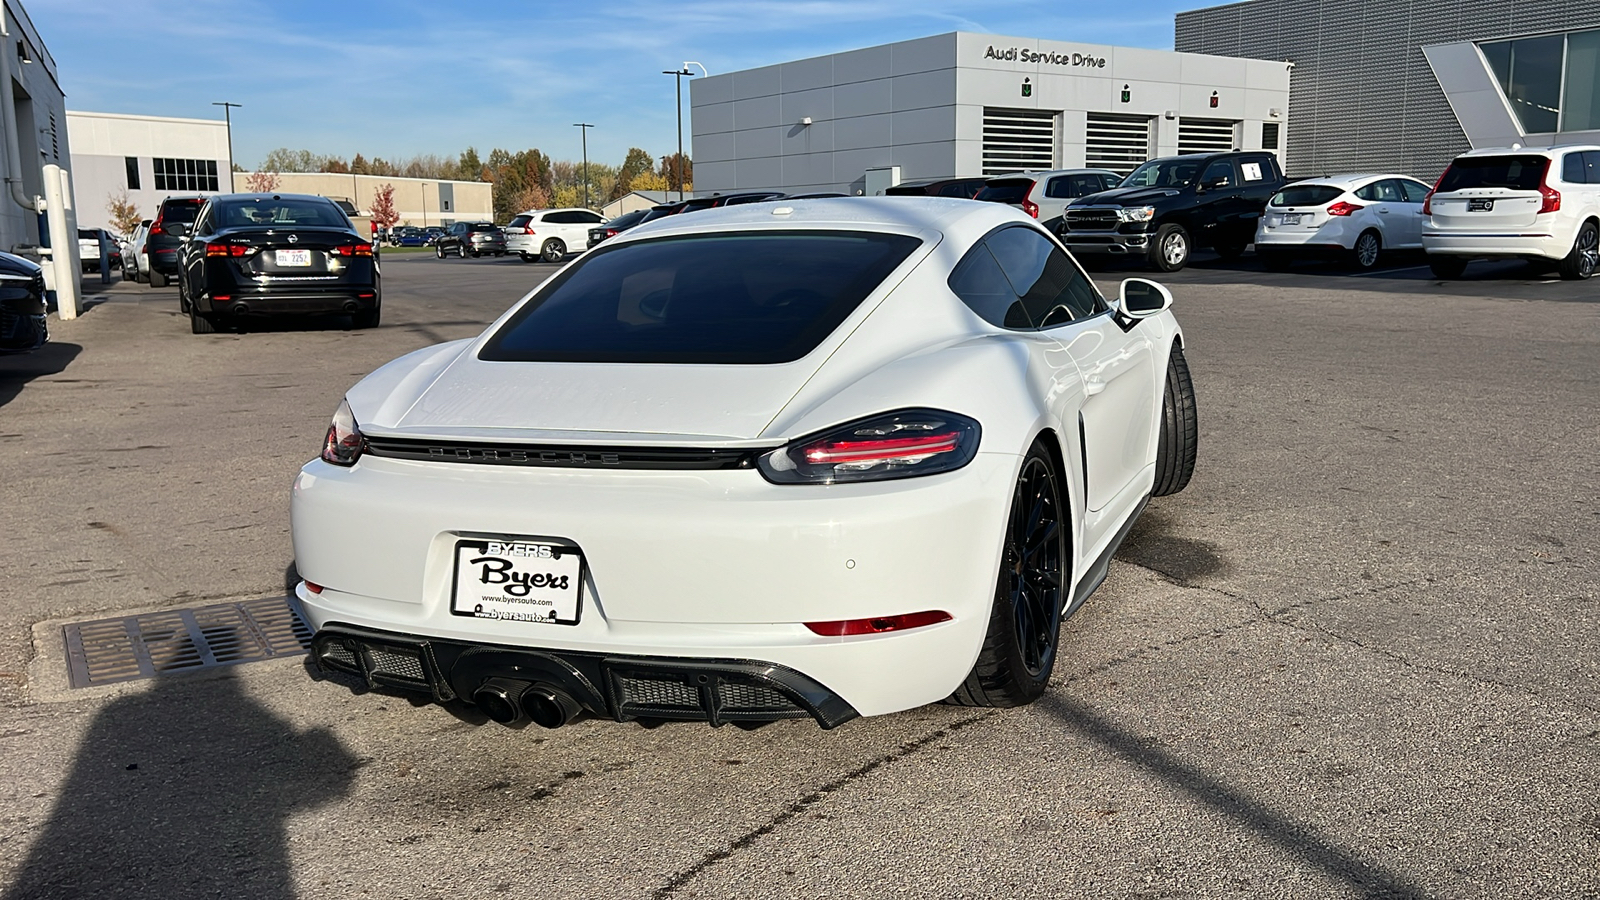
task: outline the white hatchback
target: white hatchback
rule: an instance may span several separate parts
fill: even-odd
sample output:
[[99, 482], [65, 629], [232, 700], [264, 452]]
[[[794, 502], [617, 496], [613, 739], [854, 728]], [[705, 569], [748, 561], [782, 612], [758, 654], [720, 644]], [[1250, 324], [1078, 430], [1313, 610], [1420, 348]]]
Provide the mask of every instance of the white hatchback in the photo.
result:
[[568, 252], [580, 252], [588, 247], [588, 229], [605, 221], [604, 217], [591, 210], [580, 208], [564, 208], [543, 210], [528, 210], [516, 216], [504, 228], [507, 238], [507, 252], [518, 254], [523, 261], [530, 262], [541, 258], [547, 262], [559, 262]]
[[1368, 269], [1376, 265], [1383, 250], [1420, 250], [1423, 203], [1429, 190], [1425, 184], [1407, 176], [1391, 174], [1362, 174], [1312, 179], [1287, 185], [1271, 198], [1259, 222], [1255, 239], [1256, 253], [1267, 266], [1277, 268], [1300, 258], [1337, 256], [1348, 260], [1355, 268]]
[[1435, 276], [1446, 279], [1460, 277], [1471, 258], [1513, 258], [1555, 262], [1562, 279], [1587, 279], [1600, 267], [1600, 145], [1475, 150], [1456, 158], [1441, 176], [1424, 208], [1423, 244]]

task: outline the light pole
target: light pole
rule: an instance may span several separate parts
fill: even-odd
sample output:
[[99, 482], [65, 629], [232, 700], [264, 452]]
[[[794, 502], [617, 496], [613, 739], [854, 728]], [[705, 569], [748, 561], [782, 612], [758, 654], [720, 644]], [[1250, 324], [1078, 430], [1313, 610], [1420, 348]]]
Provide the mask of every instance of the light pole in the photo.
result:
[[583, 142], [582, 140], [584, 195], [584, 204], [587, 209], [590, 205], [589, 184], [587, 166], [586, 137], [588, 129], [594, 127], [592, 124], [584, 123], [574, 123], [574, 127], [578, 127], [582, 130]]
[[234, 161], [231, 140], [231, 108], [242, 108], [242, 104], [227, 102], [213, 102], [212, 105], [223, 106], [225, 113], [225, 123], [226, 127], [229, 159], [228, 163], [229, 187], [229, 193], [233, 193], [235, 189], [233, 171]]
[[[676, 168], [678, 175], [678, 190], [680, 202], [684, 199], [682, 171], [683, 166], [682, 119], [681, 94], [681, 77], [686, 76], [693, 77], [694, 73], [688, 69], [689, 64], [699, 65], [699, 63], [686, 62], [677, 70], [663, 70], [663, 74], [674, 75], [677, 88], [677, 136], [678, 150]], [[703, 72], [705, 67], [701, 66]]]
[[427, 182], [424, 181], [420, 183], [420, 188], [423, 217], [423, 227], [427, 228], [426, 186]]

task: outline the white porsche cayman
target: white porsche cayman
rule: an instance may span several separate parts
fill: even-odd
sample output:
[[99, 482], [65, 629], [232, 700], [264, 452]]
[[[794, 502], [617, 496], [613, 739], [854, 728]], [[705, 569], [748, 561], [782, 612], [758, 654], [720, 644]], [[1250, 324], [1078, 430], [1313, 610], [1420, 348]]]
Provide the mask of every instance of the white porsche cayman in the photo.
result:
[[539, 286], [478, 337], [423, 349], [387, 364], [354, 386], [334, 416], [321, 458], [304, 466], [293, 487], [292, 521], [301, 603], [317, 631], [312, 652], [321, 665], [385, 685], [471, 702], [497, 721], [560, 726], [576, 716], [747, 722], [811, 716], [823, 727], [934, 702], [1013, 707], [1040, 697], [1056, 663], [1059, 625], [1102, 582], [1111, 557], [1150, 497], [1183, 489], [1197, 452], [1194, 396], [1167, 290], [1132, 278], [1109, 303], [1056, 241], [1031, 219], [1001, 204], [894, 196], [753, 204], [665, 219], [608, 241]]

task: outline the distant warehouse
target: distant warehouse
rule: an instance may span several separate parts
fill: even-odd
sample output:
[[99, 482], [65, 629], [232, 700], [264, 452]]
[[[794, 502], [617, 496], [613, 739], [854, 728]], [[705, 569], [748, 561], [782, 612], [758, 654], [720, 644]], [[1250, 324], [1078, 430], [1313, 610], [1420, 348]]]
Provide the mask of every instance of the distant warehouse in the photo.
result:
[[875, 193], [901, 180], [1091, 166], [1126, 173], [1148, 158], [1182, 152], [1240, 149], [1279, 150], [1285, 140], [1291, 68], [1282, 62], [957, 32], [692, 80], [691, 89], [694, 174], [697, 195], [747, 188]]

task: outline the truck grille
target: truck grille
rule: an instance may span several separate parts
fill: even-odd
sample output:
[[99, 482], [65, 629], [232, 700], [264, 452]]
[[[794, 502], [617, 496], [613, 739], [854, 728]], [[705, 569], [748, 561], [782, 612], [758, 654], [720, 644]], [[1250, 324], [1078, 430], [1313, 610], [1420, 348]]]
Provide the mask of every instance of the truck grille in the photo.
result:
[[1098, 208], [1074, 209], [1068, 208], [1065, 217], [1067, 231], [1114, 231], [1118, 223], [1117, 209]]

